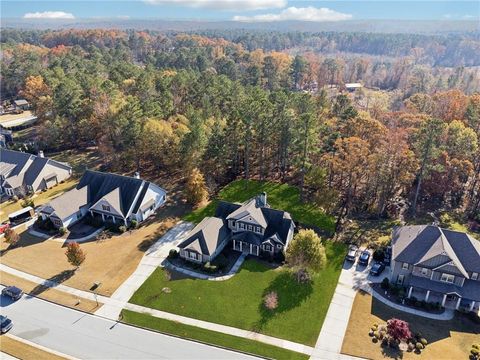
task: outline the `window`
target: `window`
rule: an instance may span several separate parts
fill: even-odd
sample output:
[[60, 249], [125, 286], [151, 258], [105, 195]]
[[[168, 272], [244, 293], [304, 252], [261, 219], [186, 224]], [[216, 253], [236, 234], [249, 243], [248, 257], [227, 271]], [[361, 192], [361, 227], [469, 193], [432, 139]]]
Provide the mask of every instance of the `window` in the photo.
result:
[[252, 225], [248, 225], [248, 231], [252, 231], [253, 230], [253, 226]]
[[443, 273], [440, 280], [443, 282], [449, 283], [453, 283], [454, 281], [455, 276], [453, 275]]
[[477, 280], [478, 278], [478, 273], [474, 272], [473, 271], [471, 278], [473, 280]]
[[421, 274], [426, 276], [428, 273], [428, 269], [426, 268], [422, 268], [421, 270]]
[[277, 248], [280, 249], [282, 248], [282, 245], [278, 244], [277, 243]]
[[271, 246], [272, 245], [266, 244], [265, 243], [264, 248], [266, 251], [272, 251], [273, 250]]
[[407, 263], [403, 263], [402, 268], [402, 269], [407, 270], [409, 269], [409, 264]]
[[256, 227], [256, 231], [257, 233], [261, 233], [261, 228], [260, 227]]
[[110, 212], [110, 206], [106, 205], [102, 205], [102, 209], [105, 211]]
[[197, 260], [197, 254], [192, 252], [189, 252], [189, 257], [192, 259]]
[[240, 229], [244, 229], [244, 227], [245, 227], [243, 223], [239, 223], [239, 227]]

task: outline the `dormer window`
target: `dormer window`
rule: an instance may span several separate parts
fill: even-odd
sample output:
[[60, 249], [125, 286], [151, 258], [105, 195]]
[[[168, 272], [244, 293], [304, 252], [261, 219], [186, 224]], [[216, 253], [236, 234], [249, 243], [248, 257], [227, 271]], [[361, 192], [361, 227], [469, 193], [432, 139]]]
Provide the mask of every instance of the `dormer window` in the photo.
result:
[[425, 276], [428, 274], [428, 269], [426, 268], [422, 268], [421, 270], [421, 274]]
[[102, 205], [102, 209], [105, 211], [110, 212], [110, 206], [106, 205]]
[[478, 273], [474, 272], [473, 271], [471, 278], [473, 280], [477, 280], [478, 278]]
[[402, 269], [407, 270], [409, 269], [409, 264], [404, 262], [402, 265]]
[[449, 283], [453, 283], [455, 278], [455, 276], [450, 274], [447, 274], [443, 273], [440, 280], [443, 282]]

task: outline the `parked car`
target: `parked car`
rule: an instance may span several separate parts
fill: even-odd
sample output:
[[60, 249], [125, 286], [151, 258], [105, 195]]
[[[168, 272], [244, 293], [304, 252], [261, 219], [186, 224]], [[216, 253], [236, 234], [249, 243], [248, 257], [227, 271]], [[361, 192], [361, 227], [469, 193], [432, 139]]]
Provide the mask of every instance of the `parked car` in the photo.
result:
[[354, 245], [351, 245], [348, 250], [348, 252], [345, 259], [348, 261], [355, 262], [357, 254], [358, 254], [358, 247]]
[[358, 264], [367, 266], [370, 259], [371, 254], [370, 253], [368, 250], [363, 250], [359, 257]]
[[23, 291], [20, 289], [14, 286], [7, 286], [9, 287], [5, 287], [2, 291], [2, 296], [7, 296], [11, 298], [11, 299], [15, 301], [19, 300], [22, 296], [23, 295]]
[[4, 233], [10, 226], [10, 224], [8, 223], [3, 223], [1, 224], [0, 225], [0, 234]]
[[8, 317], [1, 315], [0, 316], [0, 331], [2, 334], [5, 333], [10, 330], [13, 326], [13, 322]]
[[374, 276], [378, 276], [384, 271], [385, 267], [385, 265], [381, 262], [377, 262], [371, 267], [370, 272], [370, 274]]

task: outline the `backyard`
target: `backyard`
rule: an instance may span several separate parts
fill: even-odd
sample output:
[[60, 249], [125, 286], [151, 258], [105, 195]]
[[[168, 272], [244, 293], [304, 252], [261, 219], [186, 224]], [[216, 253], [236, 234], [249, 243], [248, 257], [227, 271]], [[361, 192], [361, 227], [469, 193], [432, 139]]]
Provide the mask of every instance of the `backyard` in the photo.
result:
[[[402, 358], [406, 360], [415, 359], [468, 359], [469, 354], [472, 344], [479, 341], [480, 336], [480, 323], [475, 323], [466, 315], [458, 314], [450, 321], [440, 321], [427, 319], [392, 309], [365, 293], [361, 292], [356, 295], [342, 348], [342, 353], [369, 359]], [[428, 344], [420, 355], [413, 352], [406, 352], [399, 354], [388, 347], [385, 352], [379, 343], [373, 343], [372, 338], [368, 335], [370, 328], [374, 323], [383, 324], [393, 316], [408, 322], [413, 333], [421, 333], [423, 337], [427, 339]]]
[[[324, 269], [314, 276], [312, 284], [298, 284], [284, 268], [274, 268], [256, 260], [246, 260], [239, 272], [232, 278], [226, 281], [207, 281], [175, 276], [168, 280], [163, 269], [157, 269], [132, 297], [129, 302], [203, 320], [253, 331], [309, 345], [315, 344], [336, 286], [346, 249], [342, 244], [327, 243], [326, 247], [328, 263]], [[278, 292], [278, 308], [273, 311], [265, 310], [262, 303], [265, 294], [272, 291]], [[165, 287], [171, 288], [171, 293], [166, 294], [161, 291]]]
[[267, 192], [267, 201], [272, 208], [286, 211], [290, 213], [294, 221], [305, 225], [309, 225], [328, 233], [333, 233], [335, 224], [334, 218], [311, 204], [300, 202], [300, 193], [298, 188], [289, 185], [272, 182], [267, 182], [251, 180], [236, 180], [224, 187], [218, 194], [217, 198], [204, 207], [196, 210], [184, 217], [185, 220], [197, 223], [201, 221], [205, 216], [212, 216], [215, 212], [218, 200], [222, 200], [232, 202], [243, 202], [262, 192]]

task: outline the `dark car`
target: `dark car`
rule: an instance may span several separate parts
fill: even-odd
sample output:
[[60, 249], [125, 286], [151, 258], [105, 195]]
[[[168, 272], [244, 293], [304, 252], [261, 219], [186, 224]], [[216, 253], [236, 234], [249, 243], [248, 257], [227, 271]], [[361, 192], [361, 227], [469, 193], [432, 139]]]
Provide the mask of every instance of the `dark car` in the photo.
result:
[[8, 296], [9, 297], [13, 300], [15, 301], [19, 300], [22, 296], [23, 295], [23, 291], [20, 289], [14, 286], [8, 286], [3, 289], [1, 294], [4, 296]]
[[358, 262], [361, 265], [368, 265], [368, 264], [370, 257], [371, 254], [370, 253], [368, 250], [364, 250], [360, 255]]
[[0, 330], [2, 334], [5, 333], [10, 330], [13, 326], [13, 322], [7, 317], [6, 316], [0, 315]]
[[379, 276], [384, 270], [385, 269], [385, 265], [384, 264], [380, 262], [376, 262], [371, 268], [370, 270], [370, 274], [375, 276]]
[[355, 262], [357, 254], [358, 254], [358, 247], [354, 245], [351, 245], [348, 250], [348, 252], [346, 256], [346, 260], [348, 261]]

